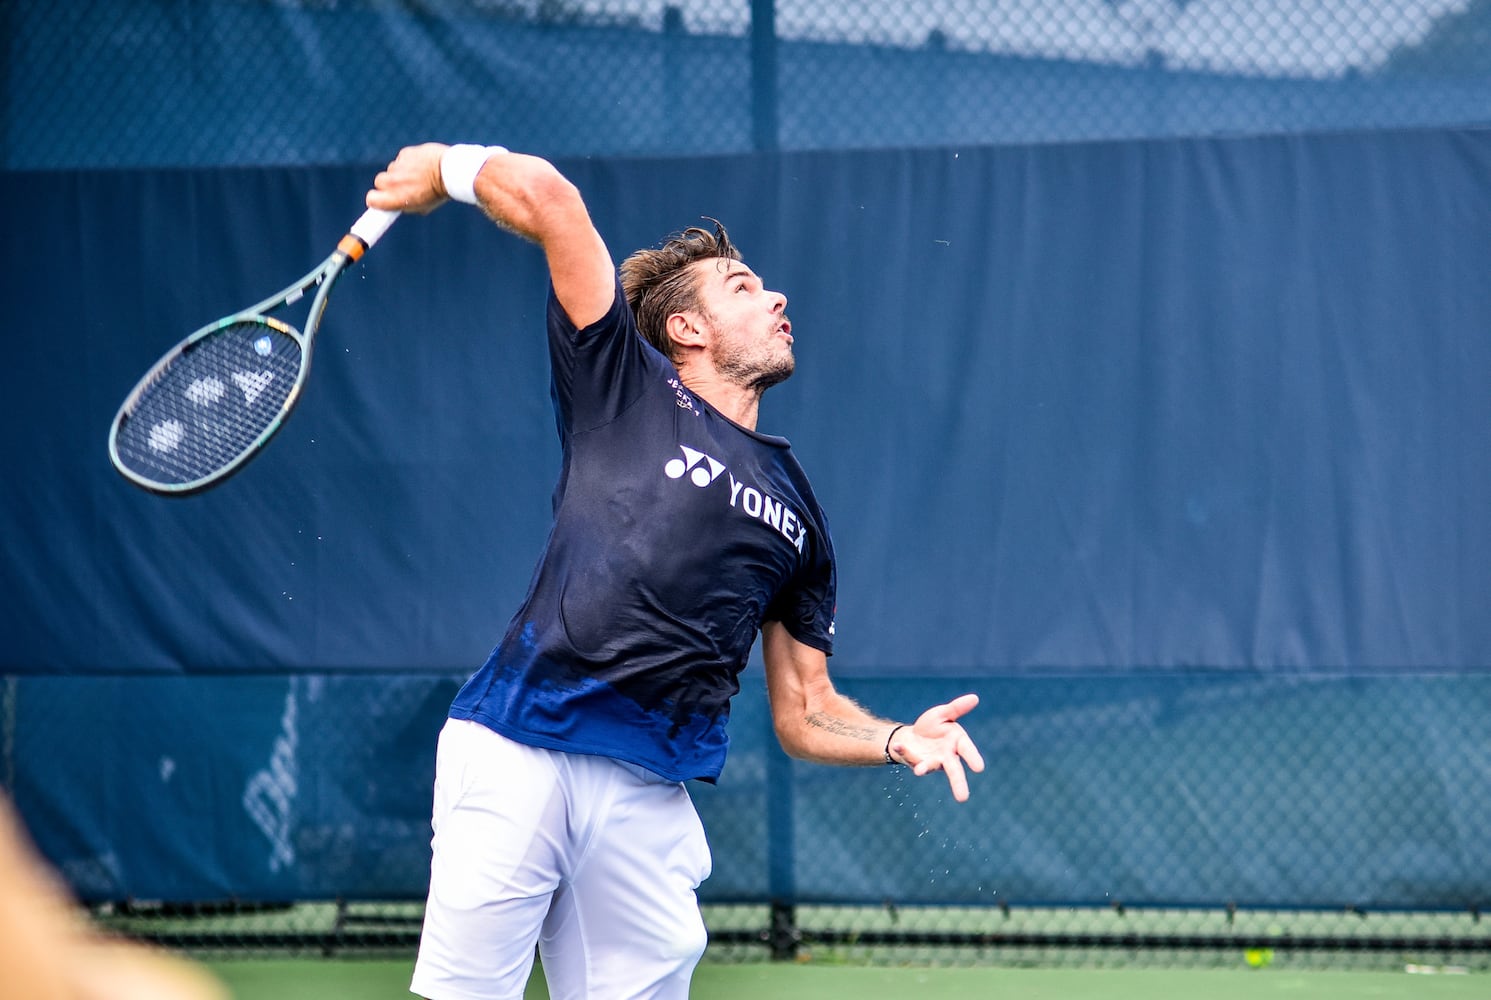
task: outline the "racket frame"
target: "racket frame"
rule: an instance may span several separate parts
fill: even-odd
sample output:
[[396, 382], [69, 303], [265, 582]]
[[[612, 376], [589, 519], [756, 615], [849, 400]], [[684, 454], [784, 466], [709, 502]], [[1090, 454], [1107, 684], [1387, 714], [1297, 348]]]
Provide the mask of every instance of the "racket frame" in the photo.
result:
[[[310, 370], [313, 341], [328, 303], [331, 290], [349, 265], [358, 261], [400, 214], [369, 208], [325, 260], [294, 283], [258, 303], [201, 327], [173, 347], [143, 376], [122, 403], [110, 426], [107, 446], [113, 467], [131, 483], [159, 496], [190, 496], [227, 479], [255, 457], [279, 430], [299, 400]], [[245, 322], [262, 323], [294, 339], [301, 350], [301, 360], [295, 381], [276, 415], [258, 436], [227, 463], [204, 476], [183, 483], [167, 483], [150, 478], [127, 466], [119, 452], [117, 439], [143, 397], [171, 366], [206, 340], [229, 326]], [[313, 286], [316, 290], [305, 324], [305, 332], [267, 313], [297, 303]]]

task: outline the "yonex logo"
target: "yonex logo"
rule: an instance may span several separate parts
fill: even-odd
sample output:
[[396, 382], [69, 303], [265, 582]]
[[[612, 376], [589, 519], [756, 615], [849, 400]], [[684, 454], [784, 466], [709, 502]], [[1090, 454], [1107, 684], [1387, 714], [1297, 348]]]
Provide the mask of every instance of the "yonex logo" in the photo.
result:
[[803, 552], [807, 534], [807, 527], [793, 510], [783, 502], [737, 480], [732, 475], [730, 479], [731, 495], [730, 503], [732, 507], [737, 507], [749, 516], [774, 529], [790, 542], [799, 553]]
[[674, 458], [665, 464], [664, 471], [669, 478], [678, 479], [688, 473], [690, 481], [697, 487], [704, 488], [714, 482], [725, 470], [725, 466], [717, 460], [703, 453], [680, 445], [684, 458]]
[[252, 405], [263, 391], [268, 387], [274, 377], [273, 371], [265, 371], [261, 373], [237, 372], [230, 376], [243, 393], [248, 404]]
[[[784, 537], [800, 553], [804, 551], [808, 530], [802, 520], [786, 503], [736, 479], [732, 473], [729, 477], [730, 492], [729, 505], [771, 528]], [[669, 478], [677, 480], [687, 475], [692, 484], [701, 489], [709, 486], [727, 471], [725, 465], [705, 453], [680, 445], [683, 457], [670, 459], [663, 468]]]

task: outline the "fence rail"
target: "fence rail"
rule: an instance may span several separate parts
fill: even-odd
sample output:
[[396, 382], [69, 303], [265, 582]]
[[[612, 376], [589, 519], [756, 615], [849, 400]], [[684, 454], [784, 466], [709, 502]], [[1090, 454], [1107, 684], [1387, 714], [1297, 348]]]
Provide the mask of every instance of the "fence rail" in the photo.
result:
[[[1344, 968], [1374, 967], [1431, 970], [1491, 970], [1491, 924], [1476, 910], [1431, 912], [1340, 910], [1333, 911], [1092, 907], [991, 907], [987, 908], [803, 906], [780, 902], [771, 904], [713, 905], [704, 907], [712, 962], [782, 961], [929, 962], [937, 964], [1124, 965], [1290, 965]], [[289, 953], [335, 955], [412, 955], [418, 944], [422, 903], [338, 901], [325, 903], [161, 905], [124, 902], [93, 906], [92, 915], [101, 926], [126, 936], [198, 955]]]

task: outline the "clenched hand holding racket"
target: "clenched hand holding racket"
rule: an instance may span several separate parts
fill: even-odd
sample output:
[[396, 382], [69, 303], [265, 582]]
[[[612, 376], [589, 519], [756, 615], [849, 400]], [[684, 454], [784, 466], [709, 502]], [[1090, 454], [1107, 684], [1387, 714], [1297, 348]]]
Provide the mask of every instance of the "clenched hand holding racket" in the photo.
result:
[[[349, 264], [358, 261], [399, 216], [397, 212], [369, 208], [323, 262], [298, 281], [262, 302], [203, 327], [175, 346], [150, 369], [124, 401], [109, 431], [109, 453], [115, 468], [133, 484], [162, 495], [185, 496], [224, 481], [264, 447], [295, 406], [308, 375], [313, 342], [333, 286]], [[266, 314], [298, 302], [312, 287], [316, 289], [303, 332]]]

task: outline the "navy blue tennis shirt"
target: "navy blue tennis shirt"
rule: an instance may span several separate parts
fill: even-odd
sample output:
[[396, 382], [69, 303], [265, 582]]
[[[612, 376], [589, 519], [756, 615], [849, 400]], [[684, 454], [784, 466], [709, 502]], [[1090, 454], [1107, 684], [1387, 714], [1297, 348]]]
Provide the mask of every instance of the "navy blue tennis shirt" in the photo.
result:
[[565, 751], [611, 756], [642, 766], [670, 780], [717, 779], [727, 754], [729, 703], [763, 621], [780, 621], [797, 640], [831, 654], [837, 579], [827, 521], [787, 440], [750, 431], [720, 414], [684, 386], [671, 362], [642, 338], [619, 284], [608, 315], [577, 331], [550, 290], [548, 315], [553, 397], [562, 451], [562, 470], [554, 495], [554, 524], [526, 598], [499, 645], [457, 694], [450, 717], [473, 720], [521, 743]]

